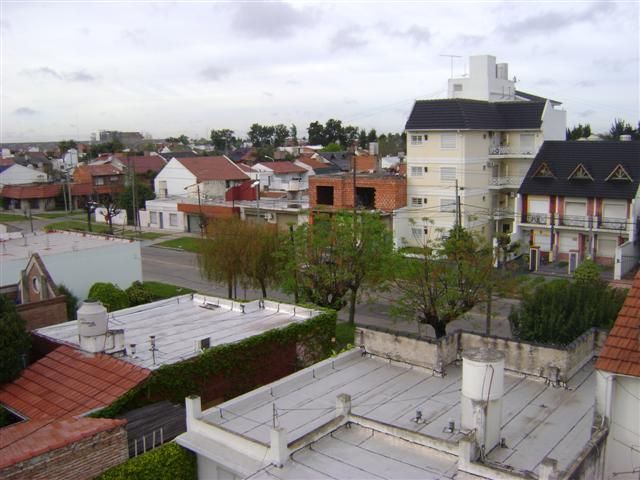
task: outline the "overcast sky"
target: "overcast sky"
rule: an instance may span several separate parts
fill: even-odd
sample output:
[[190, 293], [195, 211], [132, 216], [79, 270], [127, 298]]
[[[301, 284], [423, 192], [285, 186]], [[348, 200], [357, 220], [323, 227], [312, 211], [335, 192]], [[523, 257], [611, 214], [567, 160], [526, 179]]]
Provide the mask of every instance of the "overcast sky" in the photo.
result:
[[509, 64], [509, 75], [518, 77], [517, 89], [563, 101], [570, 125], [588, 122], [598, 131], [606, 130], [616, 116], [636, 125], [639, 118], [639, 2], [450, 2], [230, 2], [37, 2], [0, 0], [1, 58], [0, 141], [58, 140], [64, 138], [88, 139], [91, 132], [102, 130], [143, 131], [158, 138], [185, 133], [191, 137], [206, 136], [211, 129], [230, 128], [243, 135], [251, 123], [297, 125], [301, 137], [311, 121], [338, 118], [345, 123], [380, 132], [401, 132], [415, 98], [444, 98], [451, 67], [447, 53], [464, 57], [454, 61], [454, 76], [464, 74], [468, 55], [490, 54]]

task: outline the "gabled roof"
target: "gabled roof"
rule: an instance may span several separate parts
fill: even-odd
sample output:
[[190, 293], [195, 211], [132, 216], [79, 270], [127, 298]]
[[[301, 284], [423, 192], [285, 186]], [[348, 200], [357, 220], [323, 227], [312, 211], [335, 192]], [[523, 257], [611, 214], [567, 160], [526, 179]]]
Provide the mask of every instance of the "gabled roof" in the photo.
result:
[[2, 190], [2, 196], [6, 198], [17, 199], [53, 198], [59, 195], [61, 191], [61, 184], [30, 184], [28, 185], [5, 185]]
[[338, 152], [317, 152], [332, 165], [337, 168], [341, 171], [350, 171], [352, 167], [352, 158], [354, 154], [348, 151], [342, 151]]
[[601, 351], [595, 367], [597, 369], [620, 374], [640, 377], [640, 272], [634, 278], [632, 287], [628, 293], [624, 303]]
[[91, 354], [63, 345], [53, 351], [24, 370], [19, 378], [13, 382], [0, 387], [0, 403], [8, 406], [13, 410], [30, 419], [43, 419], [82, 415], [98, 408], [106, 407], [149, 376], [150, 371], [104, 354]]
[[305, 173], [308, 171], [301, 166], [296, 165], [292, 162], [284, 161], [276, 161], [274, 162], [263, 162], [256, 164], [261, 166], [272, 170], [275, 174], [300, 173]]
[[91, 176], [102, 176], [121, 175], [122, 173], [120, 169], [111, 164], [89, 164], [76, 167], [82, 169], [86, 169]]
[[182, 151], [168, 152], [164, 153], [160, 152], [161, 156], [167, 160], [168, 161], [174, 158], [180, 159], [181, 158], [188, 158], [197, 157], [196, 153], [190, 150], [186, 151]]
[[[543, 144], [531, 165], [520, 188], [518, 193], [533, 195], [555, 195], [581, 197], [592, 197], [618, 199], [635, 199], [640, 183], [640, 142], [601, 141], [597, 142], [583, 141], [548, 141]], [[593, 182], [569, 177], [581, 163], [592, 177]], [[619, 164], [631, 177], [632, 181], [609, 178]], [[554, 174], [556, 178], [541, 178], [535, 175], [545, 162]]]
[[149, 155], [145, 156], [132, 156], [120, 159], [124, 165], [128, 167], [133, 167], [136, 174], [144, 174], [149, 171], [157, 173], [166, 165], [167, 161], [162, 156], [156, 155]]
[[241, 169], [243, 172], [248, 173], [255, 173], [254, 169], [250, 166], [243, 163], [236, 163], [237, 167]]
[[297, 161], [306, 165], [313, 169], [316, 172], [321, 171], [319, 172], [327, 173], [327, 171], [339, 171], [339, 169], [334, 165], [330, 163], [326, 163], [316, 159], [305, 156], [301, 156]]
[[249, 178], [241, 169], [228, 158], [224, 156], [209, 156], [207, 157], [175, 158], [195, 176], [198, 182], [209, 181], [242, 180], [248, 180]]
[[540, 129], [545, 102], [524, 101], [520, 102], [493, 102], [465, 99], [440, 99], [438, 100], [419, 100], [415, 102], [413, 109], [405, 126], [405, 130], [507, 130]]

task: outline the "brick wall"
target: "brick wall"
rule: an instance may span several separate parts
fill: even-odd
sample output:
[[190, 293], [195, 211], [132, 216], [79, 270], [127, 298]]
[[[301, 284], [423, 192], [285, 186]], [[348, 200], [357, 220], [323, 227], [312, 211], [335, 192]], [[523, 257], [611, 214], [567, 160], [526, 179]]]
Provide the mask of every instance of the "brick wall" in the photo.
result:
[[375, 171], [377, 166], [377, 159], [375, 156], [367, 155], [357, 155], [356, 158], [356, 172], [364, 172]]
[[101, 432], [61, 448], [53, 450], [19, 463], [10, 466], [0, 470], [0, 478], [7, 480], [41, 480], [48, 479], [83, 480], [92, 479], [105, 471], [126, 461], [128, 457], [127, 435], [123, 425]]
[[179, 211], [194, 215], [199, 215], [202, 210], [203, 215], [209, 218], [227, 218], [239, 216], [240, 209], [231, 207], [210, 205], [204, 205], [200, 206], [196, 204], [179, 203], [177, 206], [178, 211]]
[[[406, 206], [406, 178], [402, 176], [373, 176], [357, 175], [356, 180], [356, 188], [375, 188], [375, 209], [387, 212]], [[310, 177], [309, 198], [311, 208], [324, 207], [317, 204], [317, 186], [333, 186], [334, 198], [333, 208], [346, 208], [353, 208], [353, 177], [349, 174], [342, 175], [319, 175]]]
[[67, 321], [66, 301], [64, 296], [59, 296], [51, 299], [24, 304], [17, 305], [16, 309], [21, 318], [26, 322], [28, 331]]

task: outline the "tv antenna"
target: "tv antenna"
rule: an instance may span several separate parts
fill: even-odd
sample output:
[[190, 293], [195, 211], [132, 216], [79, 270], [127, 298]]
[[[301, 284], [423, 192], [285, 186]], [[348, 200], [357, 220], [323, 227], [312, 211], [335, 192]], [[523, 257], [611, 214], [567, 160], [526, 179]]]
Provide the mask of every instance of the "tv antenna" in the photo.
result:
[[462, 58], [462, 56], [458, 55], [444, 54], [442, 54], [438, 56], [445, 57], [449, 57], [450, 59], [450, 78], [453, 78], [453, 66], [454, 58]]

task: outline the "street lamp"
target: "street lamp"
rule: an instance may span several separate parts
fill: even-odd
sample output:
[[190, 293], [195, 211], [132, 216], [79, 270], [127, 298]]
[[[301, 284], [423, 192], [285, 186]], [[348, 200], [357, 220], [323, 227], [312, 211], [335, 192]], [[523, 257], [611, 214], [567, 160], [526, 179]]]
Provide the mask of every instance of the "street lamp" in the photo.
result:
[[262, 155], [266, 158], [269, 159], [273, 162], [275, 162], [275, 159], [273, 157], [266, 155]]
[[256, 179], [251, 185], [252, 188], [256, 188], [257, 209], [257, 223], [260, 223], [260, 190], [259, 185], [260, 187], [260, 181]]
[[204, 217], [202, 209], [201, 198], [200, 192], [199, 183], [194, 183], [196, 184], [189, 185], [185, 187], [184, 188], [185, 191], [194, 186], [196, 186], [198, 199], [199, 212], [200, 218], [200, 222], [201, 236], [204, 236], [204, 229], [206, 225], [205, 217]]

